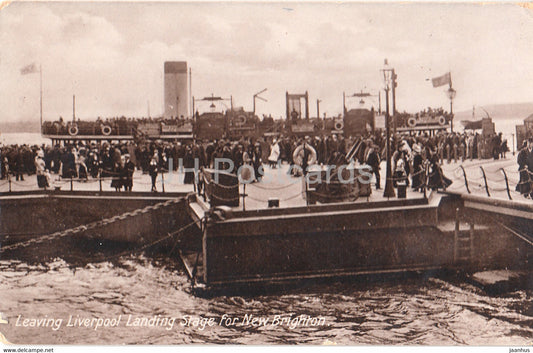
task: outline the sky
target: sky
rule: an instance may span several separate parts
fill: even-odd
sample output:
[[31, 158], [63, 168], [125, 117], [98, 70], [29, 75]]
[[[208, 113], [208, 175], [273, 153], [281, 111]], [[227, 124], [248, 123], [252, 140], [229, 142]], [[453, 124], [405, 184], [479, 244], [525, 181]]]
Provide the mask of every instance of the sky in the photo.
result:
[[21, 75], [22, 68], [33, 63], [42, 70], [44, 120], [72, 117], [72, 96], [76, 95], [76, 117], [89, 120], [98, 117], [159, 115], [163, 114], [163, 62], [168, 61], [187, 61], [192, 71], [192, 95], [197, 98], [212, 95], [233, 98], [234, 105], [252, 111], [253, 94], [268, 88], [262, 95], [268, 102], [257, 100], [256, 113], [280, 117], [285, 115], [285, 93], [309, 93], [311, 117], [316, 115], [316, 100], [321, 99], [320, 112], [335, 115], [342, 113], [342, 95], [362, 91], [377, 95], [384, 85], [381, 71], [385, 57], [398, 75], [396, 102], [398, 111], [416, 112], [429, 106], [450, 108], [445, 87], [433, 88], [429, 79], [451, 71], [453, 86], [457, 93], [453, 110], [471, 110], [472, 106], [533, 101], [533, 11], [510, 3], [467, 4], [453, 3], [383, 3], [377, 4], [346, 2], [255, 2], [147, 2], [76, 3], [72, 2], [12, 2], [0, 11], [0, 122], [39, 120], [39, 72]]

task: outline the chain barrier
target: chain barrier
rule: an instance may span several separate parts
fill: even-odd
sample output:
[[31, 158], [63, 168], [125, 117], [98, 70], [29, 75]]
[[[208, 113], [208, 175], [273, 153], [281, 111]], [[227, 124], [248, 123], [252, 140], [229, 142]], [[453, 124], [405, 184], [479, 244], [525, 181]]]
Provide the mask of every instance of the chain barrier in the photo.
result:
[[[456, 180], [460, 179], [458, 175], [458, 170], [462, 168], [464, 184], [468, 193], [471, 193], [470, 186], [476, 191], [484, 189], [484, 190], [488, 197], [492, 197], [490, 191], [497, 192], [501, 192], [506, 191], [508, 200], [512, 200], [512, 194], [517, 192], [511, 189], [511, 184], [517, 186], [517, 187], [524, 184], [530, 184], [532, 180], [522, 181], [518, 180], [507, 174], [509, 167], [502, 167], [495, 171], [485, 171], [484, 166], [479, 166], [482, 176], [478, 178], [470, 176], [468, 178], [464, 168], [462, 165], [453, 171], [454, 176]], [[518, 169], [519, 173], [527, 171], [530, 177], [533, 173], [526, 169], [528, 168]], [[499, 171], [503, 174], [503, 178], [495, 178]], [[451, 187], [450, 190], [457, 191], [461, 188], [455, 187]], [[505, 181], [505, 187], [500, 185]], [[510, 172], [515, 173], [515, 169]], [[468, 184], [473, 181], [470, 185]]]
[[8, 250], [12, 250], [23, 247], [27, 247], [27, 246], [53, 240], [96, 228], [102, 226], [106, 226], [119, 220], [123, 220], [141, 213], [146, 213], [150, 210], [156, 210], [164, 206], [168, 206], [174, 203], [180, 202], [184, 199], [173, 199], [162, 202], [139, 209], [133, 211], [129, 211], [122, 214], [101, 220], [96, 221], [83, 225], [56, 232], [26, 241], [4, 246], [0, 248], [0, 253]]
[[[197, 224], [198, 222], [202, 222], [205, 218], [205, 216], [197, 220], [192, 222], [171, 233], [169, 233], [165, 236], [139, 248], [133, 249], [133, 251], [129, 250], [110, 256], [104, 256], [96, 260], [97, 261], [110, 260], [108, 259], [117, 258], [126, 255], [132, 255], [139, 252], [143, 251], [160, 243], [168, 239], [172, 238], [181, 233], [192, 226]], [[179, 238], [179, 236], [168, 254], [169, 257], [174, 250], [178, 242]]]
[[[280, 200], [278, 201], [282, 202], [287, 201], [300, 197], [304, 198], [305, 196], [305, 192], [298, 192], [298, 193]], [[264, 202], [268, 200], [264, 199], [260, 199], [249, 195], [247, 195], [246, 199], [251, 199], [251, 200], [259, 202]]]
[[290, 182], [289, 184], [277, 187], [266, 187], [256, 183], [248, 183], [247, 186], [252, 186], [259, 189], [266, 190], [270, 190], [274, 191], [281, 190], [288, 188], [294, 185], [298, 185], [300, 181]]
[[234, 185], [228, 185], [230, 186], [219, 184], [221, 183], [213, 183], [210, 181], [204, 176], [203, 178], [205, 183], [208, 185], [215, 185], [224, 189], [232, 189], [239, 188], [239, 184], [238, 183]]

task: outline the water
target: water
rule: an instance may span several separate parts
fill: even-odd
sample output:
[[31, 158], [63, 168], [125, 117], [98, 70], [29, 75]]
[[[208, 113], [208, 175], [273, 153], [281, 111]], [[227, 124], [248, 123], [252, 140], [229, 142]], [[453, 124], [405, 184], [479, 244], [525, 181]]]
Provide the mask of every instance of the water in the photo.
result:
[[[0, 309], [9, 320], [9, 324], [0, 326], [0, 330], [12, 343], [27, 344], [196, 344], [317, 344], [330, 343], [356, 345], [422, 344], [427, 345], [530, 345], [533, 334], [533, 306], [530, 300], [530, 292], [522, 290], [499, 296], [489, 296], [476, 287], [453, 278], [420, 277], [367, 281], [335, 282], [249, 296], [217, 296], [208, 298], [191, 295], [189, 282], [180, 266], [157, 255], [135, 255], [102, 262], [70, 263], [60, 258], [41, 263], [31, 263], [15, 259], [3, 259], [0, 263]], [[323, 318], [325, 324], [317, 326], [264, 325], [257, 327], [250, 325], [218, 325], [224, 314], [241, 319], [246, 315], [270, 319], [269, 324], [278, 315], [296, 317], [300, 315]], [[66, 327], [70, 315], [74, 318], [121, 318], [119, 327]], [[134, 318], [178, 318], [173, 328], [162, 327], [136, 327], [126, 326], [129, 315]], [[62, 319], [62, 325], [56, 330], [51, 327], [15, 327], [18, 315], [20, 324], [24, 319]], [[185, 314], [195, 319], [212, 319], [216, 323], [213, 327], [183, 326]]]
[[0, 143], [4, 145], [10, 145], [14, 144], [23, 145], [23, 144], [30, 145], [39, 145], [39, 146], [43, 144], [47, 145], [51, 145], [51, 140], [46, 138], [42, 137], [40, 133], [29, 133], [23, 132], [25, 133], [0, 133]]

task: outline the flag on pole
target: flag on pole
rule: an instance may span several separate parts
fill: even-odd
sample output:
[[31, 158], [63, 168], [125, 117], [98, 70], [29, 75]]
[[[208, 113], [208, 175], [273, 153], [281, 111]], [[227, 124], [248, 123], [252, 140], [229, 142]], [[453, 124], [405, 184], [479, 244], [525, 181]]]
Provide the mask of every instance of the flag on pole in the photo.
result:
[[35, 73], [39, 72], [39, 70], [35, 63], [32, 63], [20, 69], [21, 76], [22, 75], [23, 75]]
[[451, 82], [451, 74], [452, 73], [448, 72], [447, 73], [441, 76], [434, 78], [432, 78], [432, 81], [433, 87], [437, 87], [452, 83]]

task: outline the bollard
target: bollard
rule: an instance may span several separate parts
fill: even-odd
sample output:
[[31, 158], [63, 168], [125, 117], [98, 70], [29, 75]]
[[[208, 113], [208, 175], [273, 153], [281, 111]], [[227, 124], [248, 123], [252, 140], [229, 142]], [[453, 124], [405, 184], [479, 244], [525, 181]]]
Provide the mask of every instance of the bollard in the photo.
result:
[[99, 187], [101, 193], [102, 191], [102, 179], [100, 174], [99, 179]]
[[11, 178], [9, 172], [8, 173], [8, 178], [9, 188], [9, 192], [12, 192], [12, 185]]
[[70, 191], [73, 191], [73, 179], [71, 175], [70, 182]]
[[161, 174], [162, 182], [162, 191], [164, 194], [165, 190], [164, 176], [164, 172], [163, 170]]

